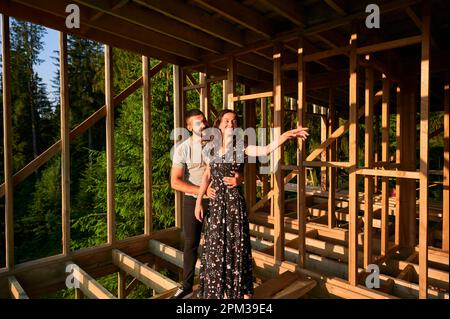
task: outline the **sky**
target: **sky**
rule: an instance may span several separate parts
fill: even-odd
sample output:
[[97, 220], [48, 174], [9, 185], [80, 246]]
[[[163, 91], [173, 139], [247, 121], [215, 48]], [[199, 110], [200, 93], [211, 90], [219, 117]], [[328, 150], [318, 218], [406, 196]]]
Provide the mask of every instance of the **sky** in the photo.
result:
[[52, 29], [46, 28], [47, 32], [43, 39], [44, 47], [39, 57], [43, 62], [39, 65], [35, 66], [36, 71], [40, 77], [41, 77], [47, 88], [47, 92], [49, 95], [49, 100], [53, 101], [58, 98], [58, 94], [55, 94], [55, 90], [52, 86], [52, 81], [55, 77], [56, 73], [58, 69], [56, 65], [54, 65], [55, 61], [52, 57], [57, 57], [58, 53], [58, 44], [58, 32]]

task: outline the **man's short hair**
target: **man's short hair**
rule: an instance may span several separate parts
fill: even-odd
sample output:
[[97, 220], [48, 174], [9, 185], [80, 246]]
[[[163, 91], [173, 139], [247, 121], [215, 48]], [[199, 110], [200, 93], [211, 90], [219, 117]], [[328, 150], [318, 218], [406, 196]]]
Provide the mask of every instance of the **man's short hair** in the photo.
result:
[[202, 115], [204, 117], [205, 117], [204, 113], [201, 110], [197, 109], [193, 109], [188, 111], [185, 113], [185, 120], [187, 125], [188, 120], [190, 117]]

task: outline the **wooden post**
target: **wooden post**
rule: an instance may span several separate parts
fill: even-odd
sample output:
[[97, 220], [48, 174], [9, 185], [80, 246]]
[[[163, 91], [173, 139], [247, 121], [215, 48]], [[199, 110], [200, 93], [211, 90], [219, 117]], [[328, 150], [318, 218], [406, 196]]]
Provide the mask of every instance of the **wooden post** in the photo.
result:
[[[390, 95], [390, 82], [383, 73], [382, 84], [382, 117], [381, 121], [382, 127], [382, 162], [387, 164], [389, 161], [389, 142], [390, 120], [390, 115], [389, 111], [390, 105], [389, 101]], [[381, 222], [381, 255], [383, 256], [388, 252], [389, 234], [388, 216], [389, 214], [389, 177], [382, 177], [382, 190], [381, 199], [382, 203]]]
[[4, 162], [5, 194], [5, 239], [6, 267], [9, 271], [14, 269], [14, 230], [13, 207], [13, 186], [12, 163], [12, 144], [11, 93], [10, 70], [10, 40], [9, 17], [3, 14], [2, 17], [2, 80], [3, 90], [2, 94], [3, 98], [3, 128]]
[[149, 58], [146, 56], [142, 56], [143, 87], [143, 132], [144, 154], [144, 234], [149, 235], [151, 234], [153, 221], [152, 220], [152, 125], [151, 102], [151, 78], [149, 72]]
[[233, 98], [235, 94], [236, 84], [236, 62], [234, 57], [230, 57], [227, 62], [227, 79], [224, 83], [225, 95], [226, 99], [224, 102], [224, 108], [234, 110], [234, 103]]
[[447, 252], [449, 252], [449, 192], [449, 84], [447, 83], [444, 88], [444, 153], [443, 178], [443, 219], [442, 228], [443, 226], [442, 235], [442, 249]]
[[349, 156], [350, 167], [349, 172], [349, 241], [348, 272], [348, 279], [350, 284], [354, 286], [357, 285], [357, 276], [358, 272], [357, 257], [357, 248], [358, 244], [357, 237], [358, 213], [359, 209], [358, 198], [358, 183], [356, 171], [358, 164], [358, 94], [357, 71], [357, 31], [355, 21], [352, 26], [352, 32], [350, 42], [350, 63], [349, 98]]
[[[183, 115], [184, 109], [184, 73], [180, 66], [174, 65], [173, 68], [173, 76], [174, 104], [173, 108], [174, 120], [174, 129], [180, 128], [184, 127]], [[183, 199], [183, 195], [180, 191], [175, 191], [175, 226], [181, 228], [182, 228], [182, 213]], [[176, 144], [178, 140], [174, 140], [174, 144]]]
[[119, 270], [118, 275], [118, 299], [125, 299], [126, 297], [126, 284], [127, 286], [126, 279], [126, 272], [122, 270]]
[[[244, 177], [245, 175], [245, 196], [247, 207], [252, 207], [256, 202], [256, 162], [252, 163], [248, 162], [250, 163], [246, 163]], [[249, 100], [244, 102], [245, 103], [244, 110], [244, 126], [247, 130], [247, 128], [252, 128], [256, 129], [256, 105], [255, 100]], [[245, 94], [251, 94], [249, 89], [246, 85], [245, 90]]]
[[422, 34], [422, 50], [421, 63], [420, 86], [420, 99], [421, 103], [420, 118], [420, 174], [419, 185], [420, 189], [419, 206], [419, 298], [423, 299], [427, 298], [428, 282], [428, 196], [428, 133], [429, 108], [430, 96], [429, 97], [430, 53], [430, 3], [425, 1], [423, 5]]
[[107, 172], [107, 240], [108, 244], [112, 244], [115, 240], [115, 172], [114, 168], [115, 160], [114, 133], [114, 109], [113, 98], [114, 94], [113, 91], [113, 64], [112, 49], [110, 45], [105, 45], [105, 87], [106, 109], [106, 150]]
[[[402, 118], [401, 114], [402, 106], [402, 95], [401, 88], [397, 85], [396, 92], [396, 146], [396, 152], [395, 159], [396, 163], [400, 168], [402, 156], [402, 137], [401, 133], [402, 127]], [[401, 222], [401, 187], [400, 183], [401, 179], [396, 178], [396, 192], [395, 221], [395, 245], [400, 245], [400, 231], [402, 227]]]
[[[320, 117], [321, 129], [321, 143], [325, 142], [327, 139], [327, 130], [328, 132], [327, 125], [328, 125], [326, 115], [321, 115]], [[327, 166], [326, 168], [325, 166], [320, 168], [320, 180], [321, 190], [322, 192], [326, 192], [327, 188]], [[321, 162], [326, 162], [327, 160], [327, 151], [325, 151], [321, 153]]]
[[[399, 165], [399, 170], [410, 171], [416, 170], [416, 156], [409, 156], [416, 153], [416, 138], [411, 138], [411, 136], [417, 136], [416, 125], [416, 90], [414, 81], [410, 82], [409, 81], [402, 84], [402, 88], [397, 88], [397, 140], [396, 161]], [[416, 180], [406, 179], [399, 178], [396, 183], [396, 192], [395, 243], [403, 247], [415, 248], [416, 244]]]
[[[260, 100], [261, 114], [261, 127], [266, 130], [265, 132], [266, 134], [264, 135], [266, 140], [264, 141], [264, 145], [268, 144], [267, 143], [267, 132], [268, 134], [270, 128], [268, 125], [268, 116], [267, 103], [267, 99], [265, 98], [261, 98]], [[265, 196], [269, 191], [269, 185], [268, 181], [269, 175], [265, 174], [264, 174], [262, 178], [262, 195]]]
[[[274, 182], [273, 191], [274, 189], [273, 202], [274, 228], [274, 255], [275, 261], [280, 261], [284, 260], [284, 185], [281, 166], [283, 161], [282, 154], [282, 146], [274, 150]], [[281, 135], [283, 124], [283, 102], [282, 79], [282, 45], [277, 43], [274, 48], [273, 59], [274, 64], [273, 79], [273, 92], [274, 112], [273, 116], [274, 120], [274, 138], [279, 139]]]
[[[305, 190], [306, 185], [305, 176], [305, 169], [303, 165], [304, 158], [306, 157], [306, 147], [305, 143], [301, 138], [296, 141], [298, 145], [297, 150], [297, 164], [298, 168], [297, 181], [297, 211], [299, 230], [299, 267], [304, 268], [306, 263], [306, 241], [305, 237], [306, 231], [307, 214]], [[305, 74], [304, 47], [303, 38], [299, 38], [298, 46], [297, 69], [298, 73], [298, 96], [297, 100], [298, 104], [297, 111], [297, 126], [302, 128], [305, 124], [306, 96]]]
[[[333, 167], [330, 167], [328, 173], [329, 171], [328, 202], [328, 227], [333, 229], [336, 225], [336, 214], [335, 216], [336, 204], [335, 198], [336, 192], [336, 186], [337, 168]], [[329, 88], [329, 104], [328, 127], [328, 135], [330, 136], [335, 129], [337, 125], [337, 121], [336, 116], [337, 116], [335, 103], [334, 96], [335, 93], [334, 88]], [[329, 148], [329, 161], [336, 161], [336, 142], [333, 142]]]
[[[373, 168], [373, 96], [373, 70], [366, 67], [365, 72], [365, 145], [364, 155], [365, 159], [365, 168]], [[365, 176], [364, 179], [364, 225], [364, 268], [367, 268], [368, 265], [372, 263], [372, 233], [373, 211], [373, 187], [374, 185], [372, 176]]]
[[200, 88], [200, 109], [204, 114], [207, 120], [208, 119], [210, 118], [209, 104], [210, 88], [210, 84], [207, 80], [207, 73], [204, 73], [200, 72], [199, 74], [200, 80], [200, 84], [204, 86]]
[[[380, 150], [381, 152], [380, 143], [380, 113], [379, 115], [380, 109], [376, 108], [378, 109], [374, 109], [375, 129], [375, 134], [374, 138], [375, 138], [374, 144], [375, 150], [374, 149], [375, 162], [377, 163], [380, 161], [381, 157]], [[379, 181], [378, 177], [374, 177], [374, 191], [377, 195], [379, 192]]]
[[68, 90], [68, 73], [67, 50], [67, 35], [61, 31], [59, 34], [59, 50], [60, 72], [60, 116], [61, 126], [60, 130], [61, 134], [61, 177], [62, 199], [62, 254], [66, 256], [69, 254], [70, 248], [70, 212], [71, 208], [70, 201], [70, 141], [69, 137], [70, 127], [69, 88]]

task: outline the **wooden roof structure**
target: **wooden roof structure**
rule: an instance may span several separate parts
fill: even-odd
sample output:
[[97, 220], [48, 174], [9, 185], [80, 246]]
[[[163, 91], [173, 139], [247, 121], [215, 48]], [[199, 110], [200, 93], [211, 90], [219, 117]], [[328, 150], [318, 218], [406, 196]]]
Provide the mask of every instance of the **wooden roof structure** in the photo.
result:
[[[273, 45], [277, 42], [283, 43], [286, 49], [284, 64], [289, 65], [296, 62], [296, 48], [299, 35], [304, 37], [307, 62], [306, 72], [312, 74], [306, 86], [313, 100], [322, 105], [327, 101], [326, 94], [320, 91], [332, 85], [341, 87], [348, 85], [348, 36], [351, 22], [357, 19], [362, 26], [369, 13], [365, 12], [365, 4], [359, 1], [323, 0], [296, 1], [292, 0], [275, 1], [265, 0], [228, 1], [194, 0], [187, 1], [179, 0], [96, 0], [66, 0], [56, 1], [11, 0], [0, 2], [0, 10], [6, 14], [31, 21], [54, 29], [83, 36], [97, 41], [152, 57], [196, 71], [207, 72], [211, 77], [224, 75], [227, 68], [227, 58], [232, 55], [236, 57], [237, 75], [239, 82], [250, 85], [255, 91], [262, 91], [271, 86], [273, 69], [272, 62]], [[394, 75], [405, 77], [408, 72], [413, 75], [418, 73], [418, 37], [421, 31], [420, 12], [420, 1], [379, 1], [381, 29], [360, 28], [359, 46], [362, 52], [365, 46], [370, 52], [373, 44], [386, 43], [387, 47], [396, 48], [388, 56], [374, 53], [374, 58]], [[433, 48], [432, 73], [445, 71], [448, 65], [448, 3], [444, 1], [434, 1], [432, 26]], [[72, 3], [79, 5], [81, 24], [79, 29], [69, 29], [65, 28], [66, 6]], [[294, 71], [286, 74], [286, 95], [294, 94], [296, 77]], [[404, 47], [409, 42], [410, 46]]]
[[[170, 296], [179, 284], [154, 270], [154, 265], [162, 265], [177, 272], [182, 264], [182, 254], [178, 247], [183, 240], [181, 232], [181, 193], [175, 192], [176, 224], [174, 228], [152, 232], [151, 189], [151, 123], [149, 87], [151, 78], [166, 63], [174, 64], [174, 126], [183, 126], [184, 90], [197, 89], [200, 95], [200, 108], [208, 115], [218, 112], [208, 101], [209, 82], [223, 81], [223, 107], [234, 109], [234, 102], [245, 101], [245, 127], [255, 127], [256, 99], [260, 99], [261, 115], [265, 127], [283, 128], [284, 96], [294, 97], [297, 101], [296, 111], [298, 125], [304, 125], [307, 102], [325, 107], [329, 111], [321, 113], [321, 145], [308, 155], [304, 143], [298, 143], [297, 165], [284, 165], [281, 147], [274, 152], [274, 159], [280, 164], [272, 174], [263, 178], [263, 197], [256, 203], [256, 167], [249, 165], [245, 178], [246, 198], [250, 213], [253, 254], [257, 283], [262, 287], [276, 277], [286, 285], [257, 292], [272, 297], [304, 295], [351, 298], [448, 298], [449, 206], [449, 149], [448, 72], [449, 2], [444, 0], [425, 1], [415, 0], [374, 1], [380, 8], [380, 29], [369, 28], [364, 24], [368, 14], [364, 2], [353, 0], [242, 0], [215, 1], [211, 0], [0, 0], [0, 12], [6, 22], [9, 16], [29, 21], [60, 31], [61, 95], [61, 139], [14, 176], [11, 169], [9, 54], [9, 24], [3, 23], [3, 86], [5, 165], [5, 182], [0, 188], [0, 195], [5, 196], [6, 252], [6, 267], [0, 270], [0, 298], [10, 293], [14, 298], [34, 297], [64, 287], [67, 263], [80, 266], [75, 271], [83, 281], [76, 294], [96, 298], [115, 298], [112, 294], [99, 285], [94, 278], [118, 271], [119, 298], [125, 298], [134, 285], [125, 286], [127, 273], [150, 287], [161, 297]], [[62, 155], [62, 190], [63, 254], [18, 265], [14, 265], [13, 217], [12, 212], [13, 188], [60, 151]], [[108, 239], [106, 245], [70, 252], [70, 141], [106, 116], [107, 198]], [[144, 234], [123, 240], [115, 239], [114, 176], [114, 108], [139, 87], [144, 87], [144, 167], [145, 221]], [[105, 105], [73, 130], [69, 131], [68, 119], [67, 34], [76, 34], [105, 44]], [[429, 201], [428, 138], [433, 135], [428, 126], [429, 112], [444, 111], [443, 131], [444, 135], [443, 203], [437, 206]], [[112, 65], [111, 46], [125, 49], [143, 55], [143, 75], [122, 92], [114, 96], [111, 71]], [[381, 268], [382, 287], [375, 290], [363, 286], [366, 275], [364, 268], [374, 263]], [[307, 167], [320, 167], [325, 187], [318, 191], [306, 188], [305, 174]], [[81, 22], [79, 29], [66, 27], [66, 6], [73, 3], [79, 5]], [[349, 152], [347, 161], [339, 161], [336, 154], [336, 139], [349, 131]], [[338, 192], [336, 188], [336, 168], [349, 169], [348, 191]], [[389, 155], [389, 118], [396, 115], [396, 153]], [[292, 178], [297, 178], [296, 200], [285, 200], [284, 193]], [[436, 248], [430, 238], [429, 221], [436, 223], [441, 244]], [[358, 150], [358, 124], [364, 115], [364, 150]], [[389, 197], [389, 179], [395, 179], [398, 197]], [[236, 94], [236, 83], [245, 84], [245, 95]], [[149, 57], [158, 59], [162, 62], [149, 70]], [[364, 178], [364, 192], [358, 192], [358, 180]], [[364, 166], [357, 161], [359, 151], [364, 151]], [[199, 84], [192, 78], [192, 72], [200, 72]], [[339, 127], [338, 118], [346, 119]], [[420, 114], [420, 125], [416, 119], [416, 114]]]

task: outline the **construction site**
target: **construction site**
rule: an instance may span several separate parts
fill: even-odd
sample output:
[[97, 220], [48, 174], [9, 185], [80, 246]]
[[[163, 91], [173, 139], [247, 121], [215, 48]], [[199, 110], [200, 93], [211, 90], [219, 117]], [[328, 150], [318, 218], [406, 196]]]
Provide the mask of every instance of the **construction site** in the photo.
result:
[[[346, 299], [449, 299], [449, 76], [448, 72], [449, 2], [445, 0], [424, 1], [412, 0], [374, 1], [370, 11], [366, 3], [354, 0], [231, 0], [223, 1], [201, 0], [39, 0], [0, 0], [2, 19], [2, 73], [4, 182], [0, 187], [4, 203], [4, 267], [0, 269], [0, 298], [39, 298], [66, 287], [67, 266], [71, 264], [80, 284], [75, 290], [75, 298], [125, 299], [138, 281], [155, 291], [153, 298], [169, 298], [180, 286], [183, 266], [182, 193], [174, 192], [175, 226], [160, 230], [153, 230], [152, 160], [160, 154], [152, 152], [151, 80], [164, 66], [173, 65], [173, 128], [183, 127], [187, 92], [197, 92], [200, 108], [210, 121], [223, 109], [240, 110], [244, 128], [275, 128], [275, 137], [288, 129], [293, 118], [296, 126], [305, 126], [307, 116], [320, 122], [320, 145], [310, 152], [303, 141], [296, 141], [296, 161], [287, 162], [282, 145], [271, 156], [272, 172], [261, 174], [260, 163], [246, 164], [243, 188], [249, 213], [254, 275], [255, 299], [341, 298]], [[9, 17], [54, 29], [59, 32], [60, 110], [60, 139], [15, 174], [12, 167], [10, 54]], [[70, 152], [72, 141], [102, 119], [106, 122], [107, 242], [99, 246], [71, 250]], [[61, 156], [61, 254], [19, 263], [15, 263], [14, 221], [13, 206], [15, 187], [56, 155]], [[142, 89], [144, 175], [144, 233], [133, 237], [117, 239], [115, 206], [114, 109], [137, 89]], [[104, 44], [105, 105], [72, 130], [69, 125], [70, 101], [67, 95], [71, 81], [67, 74], [67, 36], [72, 34]], [[112, 47], [142, 55], [142, 75], [121, 92], [114, 92]], [[72, 3], [79, 7], [80, 27], [67, 27], [67, 7]], [[223, 85], [223, 105], [213, 105], [210, 100], [210, 88], [215, 82]], [[117, 273], [117, 292], [108, 291], [95, 279]], [[374, 266], [379, 270], [379, 287], [367, 287], [366, 280]], [[431, 155], [429, 143], [436, 136], [443, 138], [444, 147]], [[430, 124], [431, 113], [443, 114], [439, 125]], [[338, 146], [344, 139], [348, 145], [348, 154], [338, 152]], [[430, 197], [430, 189], [438, 188], [440, 201]], [[179, 278], [170, 278], [158, 270], [165, 268]], [[430, 156], [440, 159], [438, 165], [430, 166]], [[161, 61], [151, 68], [149, 58]], [[310, 177], [317, 171], [317, 182]]]

